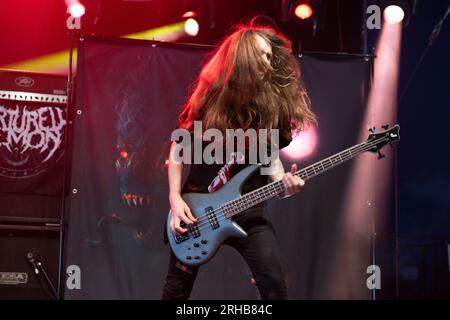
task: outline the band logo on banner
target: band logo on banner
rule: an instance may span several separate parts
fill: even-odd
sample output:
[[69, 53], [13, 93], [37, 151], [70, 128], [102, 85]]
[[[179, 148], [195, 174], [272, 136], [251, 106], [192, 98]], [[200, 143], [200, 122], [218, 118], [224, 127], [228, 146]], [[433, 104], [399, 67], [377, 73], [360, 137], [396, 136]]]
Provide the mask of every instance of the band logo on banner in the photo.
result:
[[20, 101], [5, 101], [0, 103], [0, 175], [4, 177], [16, 179], [35, 176], [44, 171], [56, 163], [62, 155], [63, 151], [62, 145], [64, 130], [66, 123], [64, 109], [57, 106], [39, 105], [30, 105], [29, 103]]

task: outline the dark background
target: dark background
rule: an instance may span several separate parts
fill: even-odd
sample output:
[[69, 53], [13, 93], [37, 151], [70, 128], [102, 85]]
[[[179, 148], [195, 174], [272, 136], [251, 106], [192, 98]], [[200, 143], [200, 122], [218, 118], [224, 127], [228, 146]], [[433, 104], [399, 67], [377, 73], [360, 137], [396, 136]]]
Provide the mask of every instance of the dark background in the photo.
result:
[[406, 84], [428, 43], [428, 38], [435, 25], [443, 15], [449, 4], [448, 1], [421, 2], [417, 15], [413, 16], [403, 35], [399, 95], [399, 120], [403, 130], [402, 141], [399, 147], [398, 173], [399, 235], [399, 256], [402, 266], [400, 270], [400, 297], [430, 298], [447, 297], [450, 284], [450, 262], [448, 257], [447, 246], [450, 240], [450, 179], [448, 139], [449, 135], [447, 121], [450, 116], [450, 99], [448, 92], [450, 85], [449, 73], [450, 69], [449, 57], [450, 53], [450, 29], [448, 20], [444, 24], [440, 35], [428, 52], [409, 87]]

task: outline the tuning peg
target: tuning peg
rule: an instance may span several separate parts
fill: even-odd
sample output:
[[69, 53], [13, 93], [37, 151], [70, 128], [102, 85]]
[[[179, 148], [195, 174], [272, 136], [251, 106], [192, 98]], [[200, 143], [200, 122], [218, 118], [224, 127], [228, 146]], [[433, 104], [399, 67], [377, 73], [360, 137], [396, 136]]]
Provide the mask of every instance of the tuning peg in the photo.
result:
[[385, 157], [384, 153], [383, 155], [379, 150], [378, 153], [378, 159], [381, 159]]
[[389, 126], [388, 124], [384, 125], [381, 127], [385, 130], [388, 130]]
[[370, 131], [368, 132], [375, 133], [376, 127], [372, 127], [368, 129]]

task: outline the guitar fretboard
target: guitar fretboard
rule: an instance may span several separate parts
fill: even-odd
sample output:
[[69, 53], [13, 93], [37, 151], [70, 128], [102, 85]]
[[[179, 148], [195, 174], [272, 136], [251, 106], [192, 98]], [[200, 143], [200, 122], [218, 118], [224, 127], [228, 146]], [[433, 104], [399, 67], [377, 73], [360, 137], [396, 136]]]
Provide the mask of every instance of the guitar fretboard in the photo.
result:
[[[227, 218], [229, 218], [254, 206], [260, 203], [268, 200], [278, 195], [282, 194], [285, 190], [284, 184], [279, 180], [268, 184], [250, 192], [232, 201], [223, 204], [221, 208]], [[373, 148], [369, 141], [354, 146], [311, 165], [292, 174], [298, 176], [305, 181], [314, 177], [353, 158], [354, 157]]]

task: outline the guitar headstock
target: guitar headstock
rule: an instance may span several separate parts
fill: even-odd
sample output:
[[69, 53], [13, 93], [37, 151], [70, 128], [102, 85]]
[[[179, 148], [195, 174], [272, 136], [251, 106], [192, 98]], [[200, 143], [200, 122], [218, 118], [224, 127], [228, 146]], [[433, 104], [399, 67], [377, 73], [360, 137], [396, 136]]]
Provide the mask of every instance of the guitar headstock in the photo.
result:
[[399, 130], [400, 132], [400, 127], [398, 124], [390, 128], [387, 125], [383, 126], [384, 131], [375, 134], [375, 128], [368, 129], [371, 133], [368, 137], [366, 142], [369, 146], [373, 146], [368, 150], [372, 152], [378, 153], [379, 158], [383, 158], [385, 156], [380, 153], [380, 151], [385, 145], [390, 144], [392, 148], [394, 142], [401, 140], [400, 139]]

